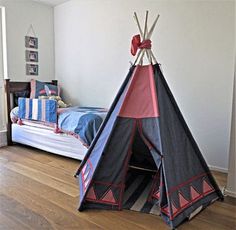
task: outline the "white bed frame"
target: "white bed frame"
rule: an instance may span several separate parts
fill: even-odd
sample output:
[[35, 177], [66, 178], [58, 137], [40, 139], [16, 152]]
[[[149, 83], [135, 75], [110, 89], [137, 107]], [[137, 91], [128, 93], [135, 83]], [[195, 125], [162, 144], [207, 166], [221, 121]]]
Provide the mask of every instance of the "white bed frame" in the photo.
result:
[[88, 149], [83, 145], [81, 141], [73, 136], [63, 133], [54, 133], [52, 128], [39, 127], [39, 125], [35, 127], [34, 126], [24, 125], [12, 124], [12, 141], [37, 148], [48, 152], [68, 157], [80, 160], [84, 160], [83, 159]]

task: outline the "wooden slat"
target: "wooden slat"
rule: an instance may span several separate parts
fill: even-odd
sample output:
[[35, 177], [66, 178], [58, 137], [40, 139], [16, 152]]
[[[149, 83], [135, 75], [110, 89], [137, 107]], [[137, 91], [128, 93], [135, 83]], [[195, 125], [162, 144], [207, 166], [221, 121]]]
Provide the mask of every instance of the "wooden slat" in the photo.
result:
[[[23, 225], [25, 228], [34, 229], [40, 226], [42, 230], [43, 229], [52, 229], [51, 227], [51, 223], [44, 217], [28, 208], [23, 204], [15, 200], [15, 198], [5, 194], [1, 194], [0, 196], [1, 212], [3, 213], [12, 220], [14, 220], [19, 223]], [[23, 189], [16, 194], [19, 195]], [[8, 190], [9, 194], [11, 193]]]
[[28, 230], [32, 229], [22, 223], [13, 216], [12, 217], [9, 213], [5, 213], [3, 214], [4, 211], [3, 211], [1, 207], [0, 214], [0, 229], [3, 230]]

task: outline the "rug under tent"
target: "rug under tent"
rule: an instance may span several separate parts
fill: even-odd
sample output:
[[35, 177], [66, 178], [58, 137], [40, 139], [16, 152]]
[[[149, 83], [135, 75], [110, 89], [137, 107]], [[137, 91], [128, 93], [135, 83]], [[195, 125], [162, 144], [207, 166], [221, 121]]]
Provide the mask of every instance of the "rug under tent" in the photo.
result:
[[160, 215], [160, 211], [159, 207], [158, 202], [157, 200], [149, 199], [150, 197], [150, 192], [152, 188], [152, 183], [154, 174], [154, 170], [150, 170], [150, 171], [134, 166], [130, 166], [127, 177], [126, 184], [123, 201], [123, 209], [126, 209], [134, 211], [146, 213], [156, 215]]

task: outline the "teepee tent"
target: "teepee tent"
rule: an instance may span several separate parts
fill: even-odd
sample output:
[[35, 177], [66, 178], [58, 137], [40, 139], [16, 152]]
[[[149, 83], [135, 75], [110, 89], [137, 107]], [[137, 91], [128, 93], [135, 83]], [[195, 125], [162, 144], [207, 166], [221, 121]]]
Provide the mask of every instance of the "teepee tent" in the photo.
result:
[[[133, 36], [131, 52], [134, 56], [138, 50], [136, 62], [130, 69], [109, 111], [107, 116], [99, 130], [76, 174], [80, 185], [80, 198], [79, 211], [90, 208], [120, 210], [124, 208], [154, 214], [159, 214], [173, 229], [186, 219], [190, 218], [215, 200], [224, 198], [217, 185], [180, 111], [151, 50], [151, 36], [159, 16], [155, 20], [149, 31], [147, 27], [148, 12], [146, 12], [144, 32], [141, 28], [136, 14], [134, 15], [139, 29], [140, 35]], [[150, 63], [149, 65], [143, 65], [144, 54]]]

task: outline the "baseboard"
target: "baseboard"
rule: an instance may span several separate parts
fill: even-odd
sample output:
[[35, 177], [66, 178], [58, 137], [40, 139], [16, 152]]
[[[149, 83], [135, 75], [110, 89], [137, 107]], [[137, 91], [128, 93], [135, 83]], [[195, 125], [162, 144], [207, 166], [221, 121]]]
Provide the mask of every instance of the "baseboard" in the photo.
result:
[[224, 191], [226, 195], [236, 198], [236, 192], [235, 191], [231, 191], [227, 189], [224, 190], [226, 191]]
[[7, 144], [7, 131], [5, 130], [1, 131], [0, 132], [0, 147], [6, 146]]
[[211, 169], [209, 170], [216, 171], [224, 173], [228, 173], [228, 169], [226, 168], [224, 168], [216, 166], [209, 165], [207, 166]]

